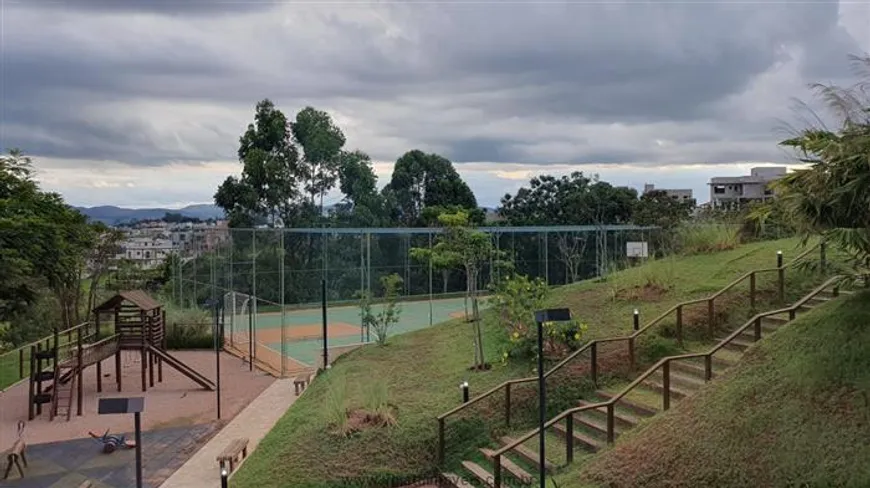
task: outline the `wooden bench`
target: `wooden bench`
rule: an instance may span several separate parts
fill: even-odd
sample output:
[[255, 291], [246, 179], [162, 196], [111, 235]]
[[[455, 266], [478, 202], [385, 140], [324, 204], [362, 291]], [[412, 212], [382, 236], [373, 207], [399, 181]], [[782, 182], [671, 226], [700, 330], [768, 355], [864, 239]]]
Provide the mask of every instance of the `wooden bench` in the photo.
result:
[[301, 373], [294, 378], [294, 382], [295, 394], [297, 396], [305, 389], [308, 383], [310, 383], [311, 376], [311, 372], [305, 372]]
[[220, 455], [217, 456], [217, 460], [220, 464], [221, 468], [224, 468], [226, 462], [230, 463], [228, 473], [231, 473], [234, 469], [237, 458], [240, 460], [246, 458], [247, 454], [247, 446], [249, 442], [249, 438], [239, 438], [233, 440], [223, 451]]
[[19, 437], [14, 443], [7, 457], [7, 465], [3, 479], [7, 479], [14, 464], [18, 471], [21, 478], [24, 478], [24, 472], [19, 461], [23, 461], [24, 467], [27, 467], [27, 461], [25, 455], [26, 446], [23, 440]]

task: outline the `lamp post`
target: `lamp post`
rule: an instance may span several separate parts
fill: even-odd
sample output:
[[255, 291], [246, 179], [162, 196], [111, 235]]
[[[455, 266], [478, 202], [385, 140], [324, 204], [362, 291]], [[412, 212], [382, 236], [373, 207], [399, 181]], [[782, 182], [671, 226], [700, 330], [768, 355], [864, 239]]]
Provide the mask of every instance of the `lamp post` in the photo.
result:
[[142, 488], [142, 453], [141, 430], [141, 419], [140, 415], [144, 408], [144, 397], [136, 397], [132, 398], [103, 398], [99, 399], [98, 408], [98, 414], [102, 415], [109, 414], [119, 414], [130, 413], [134, 414], [135, 444], [136, 482], [136, 488]]
[[463, 403], [467, 403], [469, 400], [469, 382], [465, 381], [459, 385], [462, 392], [462, 399]]
[[[545, 443], [546, 401], [546, 395], [543, 358], [543, 323], [548, 322], [570, 321], [571, 317], [570, 310], [566, 308], [554, 309], [540, 310], [535, 312], [535, 321], [537, 325], [537, 351], [538, 355], [537, 362], [538, 378], [539, 400], [539, 470], [540, 488], [546, 488]], [[569, 436], [574, 434], [568, 432]]]
[[636, 307], [633, 312], [633, 328], [635, 331], [639, 330], [639, 311]]
[[778, 250], [776, 254], [777, 254], [777, 267], [780, 268], [782, 267], [783, 263], [783, 254], [781, 250]]
[[222, 466], [221, 469], [220, 473], [221, 479], [221, 488], [228, 488], [228, 473], [226, 468]]

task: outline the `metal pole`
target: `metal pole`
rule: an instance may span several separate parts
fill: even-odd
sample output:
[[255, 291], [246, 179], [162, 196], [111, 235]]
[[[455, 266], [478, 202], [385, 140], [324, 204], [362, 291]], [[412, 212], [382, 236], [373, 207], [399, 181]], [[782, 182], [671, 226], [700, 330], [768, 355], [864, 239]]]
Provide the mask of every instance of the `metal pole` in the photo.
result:
[[[365, 240], [362, 233], [360, 233], [360, 287], [359, 291], [360, 295], [360, 300], [366, 299], [365, 292]], [[364, 332], [365, 322], [361, 312], [360, 317], [360, 343], [364, 342]]]
[[538, 357], [537, 363], [539, 392], [539, 468], [540, 488], [546, 488], [545, 455], [545, 432], [544, 428], [546, 419], [546, 395], [544, 374], [543, 353], [543, 322], [537, 322], [538, 335], [537, 339]]
[[[367, 247], [366, 252], [367, 256], [366, 261], [366, 281], [367, 279], [366, 288], [370, 298], [371, 296], [371, 233], [366, 233], [366, 245]], [[366, 326], [366, 342], [370, 342], [370, 326]]]
[[429, 307], [429, 325], [432, 326], [433, 324], [433, 268], [431, 252], [432, 250], [432, 234], [430, 230], [427, 235], [428, 235], [428, 245], [430, 254], [429, 256], [428, 265]]
[[136, 488], [142, 488], [142, 453], [141, 430], [141, 423], [140, 412], [135, 412], [134, 415], [135, 440], [136, 448], [135, 458], [136, 466]]
[[221, 488], [228, 488], [228, 474], [226, 468], [222, 467], [221, 468]]
[[221, 420], [221, 409], [220, 386], [220, 352], [222, 341], [221, 327], [219, 319], [219, 312], [217, 302], [215, 302], [213, 307], [214, 319], [214, 337], [215, 353], [216, 375], [216, 395], [217, 415], [217, 419]]
[[462, 393], [462, 402], [464, 403], [468, 403], [469, 399], [469, 385], [467, 381], [464, 381], [460, 386]]
[[633, 314], [633, 327], [635, 331], [639, 330], [639, 313], [638, 309], [634, 309]]
[[[253, 372], [253, 350], [254, 346], [253, 339], [253, 310], [251, 304], [249, 303], [248, 312], [249, 339], [249, 370]], [[252, 300], [249, 297], [249, 302]]]
[[281, 373], [281, 377], [284, 377], [286, 369], [285, 362], [286, 350], [285, 343], [286, 339], [285, 324], [286, 317], [285, 306], [285, 254], [284, 231], [279, 229], [280, 234], [279, 239], [281, 249], [280, 250], [280, 269], [279, 273], [280, 285], [281, 326], [281, 356], [280, 361]]
[[326, 280], [322, 278], [321, 283], [322, 312], [323, 343], [323, 368], [326, 369], [329, 367], [328, 358], [328, 341], [327, 318], [327, 309], [326, 286]]
[[251, 361], [253, 361], [256, 350], [254, 346], [256, 339], [255, 335], [256, 331], [256, 324], [255, 324], [257, 313], [257, 288], [256, 269], [257, 263], [256, 240], [256, 232], [255, 228], [252, 232], [252, 255], [253, 253], [252, 262], [252, 306], [252, 310], [250, 334], [251, 348]]

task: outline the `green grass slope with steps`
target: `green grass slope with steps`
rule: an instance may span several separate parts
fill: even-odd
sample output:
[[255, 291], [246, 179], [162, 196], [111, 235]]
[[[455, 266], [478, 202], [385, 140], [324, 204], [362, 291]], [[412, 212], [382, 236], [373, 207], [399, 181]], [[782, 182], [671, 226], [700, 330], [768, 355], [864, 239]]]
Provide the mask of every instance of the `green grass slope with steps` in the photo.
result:
[[645, 423], [587, 462], [577, 464], [555, 477], [560, 487], [686, 487], [707, 486], [728, 487], [763, 486], [870, 486], [870, 377], [870, 291], [860, 290], [856, 293], [814, 308], [748, 350], [739, 364], [714, 380], [708, 387]]
[[[436, 470], [437, 441], [435, 417], [460, 403], [459, 383], [469, 380], [472, 397], [508, 379], [530, 376], [531, 363], [500, 363], [500, 350], [508, 338], [489, 310], [485, 316], [485, 345], [492, 369], [485, 372], [469, 372], [473, 354], [471, 325], [457, 320], [391, 338], [386, 347], [367, 346], [343, 356], [330, 370], [316, 379], [300, 399], [291, 407], [232, 479], [233, 487], [277, 487], [281, 486], [318, 487], [346, 486], [349, 480], [368, 480], [371, 486], [385, 486], [386, 480], [411, 477]], [[715, 254], [668, 258], [612, 274], [607, 280], [589, 280], [553, 290], [550, 306], [569, 306], [574, 314], [589, 324], [589, 338], [619, 335], [631, 330], [631, 311], [640, 308], [643, 323], [680, 301], [707, 296], [749, 270], [774, 266], [776, 250], [784, 251], [786, 263], [800, 252], [797, 238], [748, 244]], [[478, 449], [493, 446], [492, 440], [509, 433], [498, 431], [503, 417], [485, 409], [448, 429], [447, 469], [462, 470], [462, 461], [472, 460], [486, 466], [486, 455]], [[336, 412], [363, 407], [377, 389], [385, 389], [398, 424], [392, 427], [367, 429], [347, 437], [333, 434]], [[759, 278], [758, 288], [768, 299], [775, 295], [775, 274]], [[799, 273], [787, 273], [788, 293], [810, 284]], [[558, 412], [562, 405], [547, 405]], [[746, 293], [746, 285], [734, 292]], [[655, 360], [656, 349], [647, 360]], [[525, 412], [533, 419], [535, 412]], [[740, 313], [749, 312], [744, 305]]]

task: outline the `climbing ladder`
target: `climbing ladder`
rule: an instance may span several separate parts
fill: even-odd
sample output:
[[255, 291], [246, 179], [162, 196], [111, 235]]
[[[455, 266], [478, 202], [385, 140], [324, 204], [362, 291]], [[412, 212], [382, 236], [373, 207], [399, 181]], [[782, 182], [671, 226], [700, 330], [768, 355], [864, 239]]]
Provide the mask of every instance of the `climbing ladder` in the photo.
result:
[[54, 383], [52, 387], [52, 400], [50, 414], [50, 420], [59, 415], [65, 415], [67, 421], [71, 419], [72, 404], [77, 377], [76, 367], [66, 364], [60, 364], [56, 369], [54, 373]]

